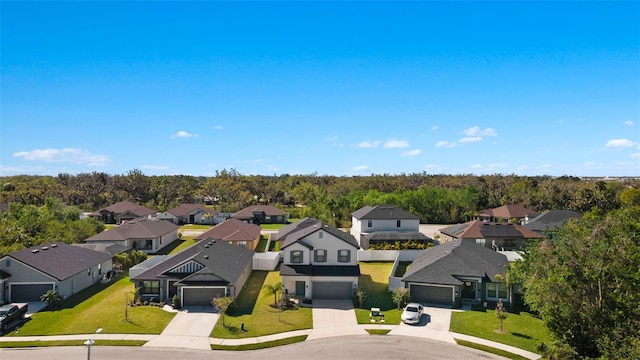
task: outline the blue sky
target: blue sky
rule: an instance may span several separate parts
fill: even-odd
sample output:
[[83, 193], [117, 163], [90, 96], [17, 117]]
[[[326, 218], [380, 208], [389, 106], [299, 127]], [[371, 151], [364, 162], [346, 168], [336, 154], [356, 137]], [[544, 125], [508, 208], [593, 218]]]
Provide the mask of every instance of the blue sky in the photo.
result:
[[110, 2], [1, 2], [0, 175], [77, 173], [99, 171], [118, 175], [137, 168], [147, 175], [180, 174], [212, 176], [217, 170], [233, 168], [243, 174], [296, 174], [363, 175], [388, 173], [561, 175], [584, 176], [640, 176], [640, 2], [626, 2]]

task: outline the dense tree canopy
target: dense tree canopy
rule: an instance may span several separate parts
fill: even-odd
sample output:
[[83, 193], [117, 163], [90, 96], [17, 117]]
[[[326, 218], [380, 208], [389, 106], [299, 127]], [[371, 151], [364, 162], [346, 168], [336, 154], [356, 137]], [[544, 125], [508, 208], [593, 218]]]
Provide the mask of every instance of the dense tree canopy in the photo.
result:
[[546, 240], [531, 247], [525, 256], [525, 260], [517, 263], [510, 272], [512, 276], [520, 279], [523, 286], [525, 301], [540, 314], [548, 328], [560, 343], [554, 350], [558, 358], [581, 357], [616, 359], [640, 359], [640, 257], [640, 207], [633, 206], [609, 212], [594, 210], [588, 213], [579, 221], [573, 221], [559, 231], [554, 241]]

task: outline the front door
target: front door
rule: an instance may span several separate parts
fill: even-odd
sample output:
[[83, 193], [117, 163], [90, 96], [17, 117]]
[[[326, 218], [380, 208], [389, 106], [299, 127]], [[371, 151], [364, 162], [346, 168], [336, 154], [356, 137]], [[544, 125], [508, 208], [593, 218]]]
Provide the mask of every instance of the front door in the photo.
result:
[[473, 281], [465, 281], [462, 286], [462, 299], [473, 300], [477, 299], [476, 298], [476, 287], [477, 283]]
[[305, 281], [296, 281], [295, 286], [295, 295], [301, 297], [305, 297]]

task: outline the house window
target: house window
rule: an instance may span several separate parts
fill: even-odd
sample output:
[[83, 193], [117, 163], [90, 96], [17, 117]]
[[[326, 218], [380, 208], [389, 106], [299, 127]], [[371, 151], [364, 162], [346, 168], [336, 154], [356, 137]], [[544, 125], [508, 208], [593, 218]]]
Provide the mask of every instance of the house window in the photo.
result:
[[101, 264], [98, 264], [98, 275], [101, 275], [102, 273]]
[[319, 233], [319, 238], [322, 239], [323, 237], [323, 233], [321, 230]]
[[159, 281], [143, 281], [141, 292], [143, 294], [159, 294], [160, 284], [159, 286]]
[[247, 245], [247, 241], [238, 241], [238, 246], [240, 247], [244, 247], [245, 249]]
[[508, 249], [515, 249], [517, 245], [517, 243], [516, 239], [504, 239], [503, 242], [503, 248]]
[[88, 272], [88, 276], [91, 276], [91, 270], [89, 267]]
[[11, 263], [10, 259], [8, 259], [5, 261], [5, 265], [6, 267], [10, 267]]
[[303, 252], [300, 250], [295, 250], [290, 252], [290, 259], [291, 263], [302, 263], [303, 261]]
[[396, 227], [400, 228], [401, 226], [401, 220], [397, 220], [396, 223]]
[[476, 239], [476, 244], [483, 246], [485, 246], [486, 242], [486, 240], [484, 239]]
[[498, 298], [503, 299], [507, 299], [508, 297], [508, 289], [506, 285], [497, 283], [487, 283], [487, 297], [496, 299]]
[[350, 262], [350, 250], [346, 249], [340, 249], [342, 250], [338, 250], [338, 262]]
[[369, 219], [367, 225], [368, 228], [371, 228], [372, 226], [372, 219]]
[[314, 251], [314, 262], [325, 262], [327, 261], [326, 250], [322, 249], [319, 249]]

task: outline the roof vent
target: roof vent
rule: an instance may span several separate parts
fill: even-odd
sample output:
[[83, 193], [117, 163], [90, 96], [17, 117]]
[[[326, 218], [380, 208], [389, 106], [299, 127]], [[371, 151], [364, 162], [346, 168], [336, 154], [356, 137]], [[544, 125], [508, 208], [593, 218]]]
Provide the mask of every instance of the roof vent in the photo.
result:
[[216, 243], [216, 240], [212, 240], [211, 244], [212, 242], [212, 244]]
[[52, 244], [51, 246], [52, 248], [56, 248], [57, 246], [57, 244]]
[[40, 251], [38, 249], [34, 249], [30, 252], [34, 253], [38, 253]]
[[41, 248], [43, 249], [41, 250], [47, 250], [50, 248], [46, 246], [45, 246]]
[[209, 248], [209, 245], [207, 244], [204, 245], [205, 248]]
[[205, 253], [204, 257], [205, 259], [209, 259], [209, 255], [206, 255]]

